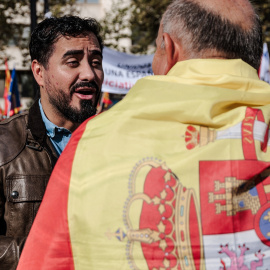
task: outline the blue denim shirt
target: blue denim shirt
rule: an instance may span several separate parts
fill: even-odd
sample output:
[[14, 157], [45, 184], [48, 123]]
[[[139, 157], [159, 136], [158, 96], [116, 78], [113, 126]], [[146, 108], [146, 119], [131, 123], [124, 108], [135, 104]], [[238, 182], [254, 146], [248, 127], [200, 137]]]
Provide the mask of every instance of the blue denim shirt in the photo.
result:
[[71, 136], [71, 132], [69, 130], [62, 127], [59, 127], [52, 123], [46, 116], [43, 110], [40, 100], [39, 99], [39, 104], [41, 115], [47, 131], [47, 135], [48, 135], [58, 154], [59, 155], [61, 154], [68, 142]]

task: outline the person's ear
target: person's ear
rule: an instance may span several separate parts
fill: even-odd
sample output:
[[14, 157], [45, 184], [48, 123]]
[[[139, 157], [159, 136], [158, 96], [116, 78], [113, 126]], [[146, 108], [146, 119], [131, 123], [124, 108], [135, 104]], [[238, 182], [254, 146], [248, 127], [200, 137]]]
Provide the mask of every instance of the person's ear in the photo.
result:
[[44, 79], [43, 72], [44, 68], [37, 60], [33, 60], [31, 66], [32, 71], [35, 79], [36, 81], [40, 87], [44, 86]]
[[166, 75], [170, 69], [180, 60], [181, 52], [181, 45], [177, 42], [167, 33], [163, 33], [163, 39], [164, 41], [167, 58], [167, 65], [165, 69]]

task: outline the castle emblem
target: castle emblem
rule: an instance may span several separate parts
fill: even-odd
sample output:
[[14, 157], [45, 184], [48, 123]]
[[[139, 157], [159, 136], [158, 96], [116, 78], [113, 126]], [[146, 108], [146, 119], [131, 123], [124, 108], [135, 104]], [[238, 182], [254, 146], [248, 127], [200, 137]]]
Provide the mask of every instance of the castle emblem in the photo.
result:
[[[216, 207], [216, 214], [220, 214], [222, 211], [226, 211], [227, 216], [234, 216], [237, 212], [249, 210], [255, 215], [261, 207], [259, 198], [255, 187], [248, 192], [243, 193], [239, 194], [236, 194], [238, 187], [245, 183], [247, 181], [238, 180], [234, 177], [225, 177], [225, 182], [215, 181], [215, 192], [209, 192], [209, 203], [215, 203]], [[218, 203], [221, 201], [225, 202], [224, 204]], [[224, 191], [221, 194], [220, 191]]]

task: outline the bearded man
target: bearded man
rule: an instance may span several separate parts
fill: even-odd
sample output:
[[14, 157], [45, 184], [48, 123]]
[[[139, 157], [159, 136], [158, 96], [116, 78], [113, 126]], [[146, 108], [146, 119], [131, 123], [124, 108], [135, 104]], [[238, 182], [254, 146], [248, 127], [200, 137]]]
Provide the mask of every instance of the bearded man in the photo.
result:
[[35, 79], [40, 89], [40, 96], [28, 111], [1, 122], [0, 127], [1, 138], [0, 143], [0, 270], [6, 270], [16, 269], [22, 249], [35, 217], [44, 194], [50, 176], [56, 161], [71, 137], [71, 133], [85, 120], [96, 113], [96, 107], [104, 76], [102, 65], [102, 56], [103, 42], [100, 36], [100, 27], [96, 20], [90, 18], [84, 19], [74, 16], [66, 16], [59, 18], [47, 18], [39, 24], [32, 34], [29, 47], [32, 63], [31, 67]]

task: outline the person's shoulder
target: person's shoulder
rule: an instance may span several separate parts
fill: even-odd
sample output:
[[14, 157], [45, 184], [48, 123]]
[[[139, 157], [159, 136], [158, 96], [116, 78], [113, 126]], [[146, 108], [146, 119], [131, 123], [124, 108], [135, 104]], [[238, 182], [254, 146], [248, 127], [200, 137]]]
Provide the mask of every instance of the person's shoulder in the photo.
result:
[[11, 117], [0, 122], [0, 166], [8, 162], [12, 159], [24, 148], [26, 140], [27, 134], [27, 128], [28, 112], [23, 112], [23, 113], [15, 115]]
[[[18, 114], [15, 115], [9, 118], [5, 119], [0, 122], [0, 136], [5, 135], [7, 135], [6, 133], [15, 133], [19, 131], [17, 130], [25, 129], [28, 117], [28, 111], [25, 111], [25, 112]], [[5, 134], [4, 133], [5, 131]]]

